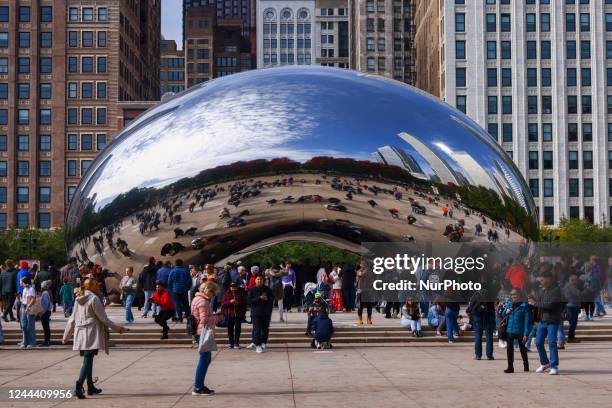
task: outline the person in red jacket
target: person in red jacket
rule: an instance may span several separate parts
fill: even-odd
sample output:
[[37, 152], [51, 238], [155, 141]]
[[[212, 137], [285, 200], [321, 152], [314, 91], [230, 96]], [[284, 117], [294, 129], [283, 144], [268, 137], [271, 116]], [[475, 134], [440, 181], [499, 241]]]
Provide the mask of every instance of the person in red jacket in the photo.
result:
[[255, 286], [255, 280], [259, 273], [259, 266], [255, 265], [251, 267], [251, 275], [248, 281], [246, 289], [248, 291], [253, 287]]
[[513, 289], [517, 289], [522, 290], [528, 281], [528, 276], [526, 271], [523, 265], [519, 261], [514, 261], [508, 268], [505, 274], [505, 278], [511, 285]]
[[239, 340], [240, 342], [241, 329], [241, 325], [244, 320], [246, 312], [246, 300], [243, 293], [236, 282], [230, 284], [230, 290], [225, 292], [222, 301], [222, 309], [228, 323], [227, 326], [229, 340], [230, 344], [227, 348], [240, 349]]
[[162, 333], [161, 340], [168, 339], [169, 326], [166, 321], [174, 315], [175, 311], [175, 307], [171, 295], [165, 288], [163, 283], [157, 280], [156, 285], [156, 289], [149, 301], [159, 306], [160, 311], [155, 318], [155, 322], [162, 327]]

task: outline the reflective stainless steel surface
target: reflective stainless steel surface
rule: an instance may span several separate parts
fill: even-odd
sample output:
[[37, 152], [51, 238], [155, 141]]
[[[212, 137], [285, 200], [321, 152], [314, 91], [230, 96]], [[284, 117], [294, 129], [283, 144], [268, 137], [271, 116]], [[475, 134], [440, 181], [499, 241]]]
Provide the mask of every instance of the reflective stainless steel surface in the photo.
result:
[[[251, 71], [219, 79], [197, 86], [146, 112], [122, 131], [94, 162], [82, 180], [70, 206], [66, 227], [70, 252], [120, 273], [127, 264], [139, 268], [150, 257], [174, 260], [180, 258], [189, 263], [218, 262], [233, 254], [285, 233], [315, 241], [321, 234], [344, 245], [359, 245], [360, 241], [449, 240], [444, 228], [464, 220], [463, 234], [450, 234], [461, 241], [484, 240], [493, 220], [504, 224], [495, 226], [501, 240], [517, 241], [537, 234], [534, 203], [528, 188], [516, 167], [489, 134], [457, 110], [422, 92], [398, 82], [346, 70], [318, 67], [291, 67]], [[453, 219], [443, 216], [442, 207], [453, 208]], [[484, 237], [473, 234], [477, 223], [482, 224]], [[101, 234], [103, 244], [94, 245]], [[169, 222], [180, 215], [179, 223]]]

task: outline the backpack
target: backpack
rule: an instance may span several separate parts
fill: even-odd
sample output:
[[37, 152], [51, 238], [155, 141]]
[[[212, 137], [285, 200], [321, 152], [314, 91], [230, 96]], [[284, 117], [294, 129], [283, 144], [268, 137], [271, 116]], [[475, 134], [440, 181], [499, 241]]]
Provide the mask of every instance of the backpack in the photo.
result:
[[198, 326], [198, 322], [197, 321], [193, 315], [189, 315], [186, 320], [186, 331], [187, 335], [194, 336], [198, 335], [197, 330]]

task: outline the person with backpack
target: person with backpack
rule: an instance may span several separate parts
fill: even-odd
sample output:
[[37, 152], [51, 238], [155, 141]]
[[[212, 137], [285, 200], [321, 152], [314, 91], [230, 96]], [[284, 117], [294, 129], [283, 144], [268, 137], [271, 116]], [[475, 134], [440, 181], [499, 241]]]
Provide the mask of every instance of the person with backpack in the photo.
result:
[[246, 310], [246, 300], [243, 293], [236, 282], [232, 282], [230, 285], [230, 290], [226, 291], [221, 303], [224, 316], [227, 321], [227, 328], [229, 341], [230, 343], [228, 348], [235, 349], [241, 349], [240, 345], [241, 325], [245, 318]]
[[532, 324], [531, 310], [522, 292], [517, 289], [513, 289], [510, 295], [512, 299], [500, 308], [500, 313], [505, 331], [505, 335], [503, 340], [507, 341], [507, 357], [508, 367], [503, 371], [506, 373], [514, 373], [514, 343], [517, 341], [521, 355], [525, 372], [529, 371], [529, 364], [526, 343]]
[[[540, 366], [535, 372], [542, 373], [548, 370], [550, 375], [558, 375], [558, 370], [559, 360], [557, 342], [558, 327], [561, 322], [562, 311], [564, 307], [560, 290], [553, 279], [550, 264], [545, 263], [540, 266], [539, 282], [542, 290], [537, 298], [533, 297], [528, 297], [528, 303], [536, 308], [536, 314], [535, 318], [538, 322], [536, 338], [536, 344], [540, 360]], [[550, 351], [550, 360], [546, 352], [545, 344], [547, 340]]]
[[160, 339], [163, 340], [168, 339], [168, 333], [170, 329], [167, 322], [175, 313], [175, 306], [172, 300], [171, 294], [167, 291], [162, 282], [156, 282], [155, 290], [148, 301], [156, 307], [158, 311], [155, 317], [155, 322], [162, 327], [162, 335]]
[[495, 304], [491, 301], [486, 301], [487, 294], [484, 289], [475, 293], [470, 301], [466, 310], [467, 315], [471, 315], [474, 332], [474, 347], [476, 360], [481, 360], [482, 356], [482, 336], [484, 331], [486, 341], [486, 354], [487, 360], [494, 360], [493, 353], [493, 334], [496, 326], [495, 313]]
[[156, 289], [157, 273], [157, 268], [154, 257], [150, 257], [148, 263], [141, 272], [138, 278], [138, 285], [144, 292], [144, 308], [142, 317], [147, 319], [148, 313], [152, 308], [153, 319], [158, 315], [158, 304], [151, 304], [149, 301]]

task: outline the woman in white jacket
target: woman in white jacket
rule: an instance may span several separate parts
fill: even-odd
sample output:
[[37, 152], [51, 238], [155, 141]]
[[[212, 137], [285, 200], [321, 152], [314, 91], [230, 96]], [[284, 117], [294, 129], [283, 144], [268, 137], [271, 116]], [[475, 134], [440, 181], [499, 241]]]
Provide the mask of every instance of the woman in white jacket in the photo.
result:
[[93, 377], [93, 360], [99, 349], [104, 350], [108, 355], [108, 328], [123, 333], [129, 329], [116, 324], [107, 317], [105, 310], [97, 294], [98, 286], [96, 280], [87, 278], [84, 282], [82, 287], [78, 288], [73, 312], [68, 321], [63, 336], [63, 344], [67, 343], [70, 336], [74, 331], [73, 344], [73, 350], [78, 350], [83, 358], [83, 363], [79, 378], [76, 383], [75, 396], [80, 399], [85, 399], [83, 384], [87, 379], [88, 395], [99, 394], [102, 390], [95, 387]]

